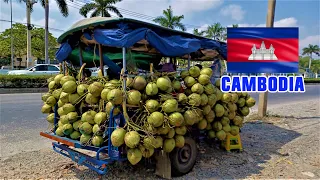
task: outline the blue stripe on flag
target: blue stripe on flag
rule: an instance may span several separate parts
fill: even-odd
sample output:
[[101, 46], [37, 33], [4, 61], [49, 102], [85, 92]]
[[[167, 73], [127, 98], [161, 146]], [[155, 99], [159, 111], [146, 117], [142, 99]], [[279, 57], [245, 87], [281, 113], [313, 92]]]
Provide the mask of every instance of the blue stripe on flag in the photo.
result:
[[227, 69], [228, 73], [295, 73], [299, 72], [298, 66], [298, 62], [267, 62], [269, 63], [263, 62], [228, 62], [227, 65]]
[[280, 38], [294, 38], [298, 39], [299, 37], [299, 30], [297, 27], [291, 28], [285, 28], [287, 27], [279, 28], [264, 28], [266, 27], [244, 28], [240, 27], [238, 28], [228, 28], [227, 31], [227, 38], [275, 38], [273, 39]]

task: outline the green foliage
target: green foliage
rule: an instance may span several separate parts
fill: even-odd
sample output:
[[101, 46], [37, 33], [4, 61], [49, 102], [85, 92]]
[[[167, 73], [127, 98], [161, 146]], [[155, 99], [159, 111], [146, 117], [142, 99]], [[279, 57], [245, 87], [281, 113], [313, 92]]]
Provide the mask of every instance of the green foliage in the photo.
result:
[[[310, 57], [306, 56], [304, 57], [300, 57], [299, 64], [299, 68], [303, 73], [307, 67], [308, 68]], [[310, 70], [314, 73], [320, 73], [320, 59], [315, 59], [311, 61], [311, 66]]]
[[154, 22], [159, 24], [164, 27], [166, 27], [172, 29], [178, 28], [182, 30], [182, 31], [186, 31], [186, 27], [180, 22], [184, 19], [184, 15], [176, 16], [173, 15], [173, 11], [170, 5], [169, 8], [165, 10], [163, 10], [163, 16], [160, 16], [152, 20], [154, 21]]
[[[17, 57], [22, 57], [22, 56], [27, 54], [27, 28], [25, 25], [18, 23], [14, 24], [13, 25], [13, 38], [14, 56]], [[42, 28], [33, 28], [31, 31], [31, 45], [32, 43], [31, 50], [32, 56], [39, 58], [44, 59], [45, 55], [45, 44], [44, 40], [45, 30]], [[0, 57], [10, 57], [11, 55], [11, 29], [7, 29], [1, 33], [0, 34]], [[54, 59], [55, 51], [56, 53], [56, 48], [58, 44], [55, 37], [54, 38], [50, 32], [49, 35], [49, 57], [50, 59]]]
[[304, 81], [306, 83], [320, 83], [320, 78], [305, 78]]
[[95, 17], [99, 16], [106, 17], [111, 17], [110, 13], [108, 12], [112, 12], [116, 14], [120, 17], [123, 17], [119, 10], [114, 6], [112, 5], [118, 2], [120, 2], [123, 0], [95, 0], [90, 3], [88, 3], [81, 7], [81, 8], [79, 11], [80, 15], [84, 16], [86, 19], [89, 12], [93, 12], [91, 13], [91, 17]]
[[10, 58], [0, 58], [0, 67], [3, 66], [10, 65], [11, 62]]
[[47, 79], [51, 77], [53, 77], [49, 75], [0, 75], [0, 87], [3, 88], [40, 88], [47, 87]]

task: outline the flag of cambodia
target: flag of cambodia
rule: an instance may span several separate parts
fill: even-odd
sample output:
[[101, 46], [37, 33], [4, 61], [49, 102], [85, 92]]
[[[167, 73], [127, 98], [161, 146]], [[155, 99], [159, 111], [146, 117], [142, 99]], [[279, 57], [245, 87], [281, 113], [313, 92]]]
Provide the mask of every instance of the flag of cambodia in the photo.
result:
[[243, 28], [227, 28], [227, 69], [228, 73], [297, 73], [299, 69], [298, 67], [299, 57], [299, 41], [298, 43], [299, 35], [298, 28], [261, 28], [257, 27], [253, 28]]

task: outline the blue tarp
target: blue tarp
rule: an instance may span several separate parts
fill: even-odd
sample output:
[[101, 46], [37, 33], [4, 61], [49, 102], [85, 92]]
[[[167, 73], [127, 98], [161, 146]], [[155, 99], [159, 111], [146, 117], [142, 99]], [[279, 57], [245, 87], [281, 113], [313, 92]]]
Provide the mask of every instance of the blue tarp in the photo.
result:
[[[191, 38], [183, 37], [179, 35], [175, 35], [169, 36], [167, 32], [156, 31], [146, 28], [142, 28], [130, 29], [127, 23], [119, 23], [118, 28], [114, 29], [95, 29], [92, 35], [86, 34], [84, 35], [89, 39], [91, 35], [99, 44], [116, 47], [124, 47], [128, 48], [132, 46], [140, 40], [145, 39], [149, 42], [152, 47], [156, 48], [159, 52], [165, 56], [173, 57], [180, 56], [195, 52], [201, 48], [208, 49], [217, 49], [223, 58], [227, 59], [227, 49], [226, 45], [213, 40], [202, 38]], [[64, 42], [56, 54], [56, 58], [61, 62], [67, 58], [71, 52], [71, 48], [69, 44]], [[107, 61], [106, 56], [103, 61]]]

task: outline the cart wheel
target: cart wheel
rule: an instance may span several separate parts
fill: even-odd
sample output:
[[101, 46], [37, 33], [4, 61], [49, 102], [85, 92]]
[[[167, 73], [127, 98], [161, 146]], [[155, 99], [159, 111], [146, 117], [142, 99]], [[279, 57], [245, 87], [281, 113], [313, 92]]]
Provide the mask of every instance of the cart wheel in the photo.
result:
[[196, 142], [191, 138], [190, 137], [186, 137], [185, 139], [185, 143], [184, 147], [180, 148], [175, 148], [172, 153], [170, 153], [171, 166], [172, 170], [171, 171], [173, 176], [181, 176], [190, 172], [194, 166], [195, 162], [196, 162], [197, 152]]

